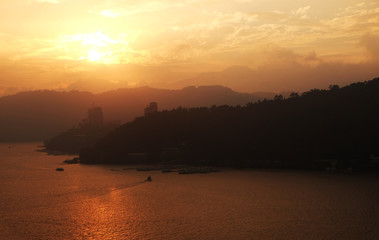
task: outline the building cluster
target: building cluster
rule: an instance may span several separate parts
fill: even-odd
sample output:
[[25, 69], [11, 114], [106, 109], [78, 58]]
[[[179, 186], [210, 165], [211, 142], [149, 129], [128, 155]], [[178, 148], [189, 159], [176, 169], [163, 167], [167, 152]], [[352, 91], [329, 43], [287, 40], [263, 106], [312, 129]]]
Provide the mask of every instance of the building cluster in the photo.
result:
[[[87, 126], [91, 128], [101, 128], [105, 127], [104, 120], [104, 118], [102, 108], [97, 106], [98, 107], [93, 107], [88, 110], [88, 114], [86, 119], [84, 119], [80, 125], [81, 126]], [[158, 111], [158, 106], [157, 102], [152, 102], [144, 108], [144, 115], [146, 116], [150, 114], [154, 113]], [[121, 124], [117, 122], [110, 125], [119, 125]]]

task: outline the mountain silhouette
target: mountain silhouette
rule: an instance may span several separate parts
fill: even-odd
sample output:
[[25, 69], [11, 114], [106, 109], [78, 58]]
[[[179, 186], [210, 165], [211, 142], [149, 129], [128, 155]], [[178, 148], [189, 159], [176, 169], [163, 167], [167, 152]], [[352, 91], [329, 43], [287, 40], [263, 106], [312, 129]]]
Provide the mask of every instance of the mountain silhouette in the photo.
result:
[[281, 64], [257, 67], [253, 69], [246, 66], [237, 65], [231, 66], [221, 71], [207, 72], [201, 73], [194, 77], [182, 80], [172, 83], [172, 88], [182, 88], [191, 85], [221, 85], [240, 92], [255, 92], [259, 91], [264, 92], [278, 92], [290, 91], [303, 92], [313, 88], [325, 89], [330, 85], [337, 84], [342, 86], [353, 83], [359, 79], [363, 80], [373, 78], [378, 75], [377, 68], [377, 64], [360, 64], [359, 70], [351, 64], [323, 63], [313, 67], [295, 62], [282, 62]]
[[255, 71], [249, 67], [237, 65], [235, 65], [227, 68], [222, 71], [218, 72], [207, 72], [201, 73], [197, 76], [193, 78], [183, 80], [176, 82], [173, 86], [180, 88], [184, 86], [193, 85], [219, 85], [231, 87], [233, 89], [241, 89], [245, 85], [249, 85], [254, 84], [258, 86], [260, 84], [259, 80], [255, 79]]
[[228, 88], [219, 86], [203, 86], [199, 87], [187, 87], [180, 90], [174, 90], [158, 89], [146, 87], [120, 89], [97, 94], [75, 91], [68, 92], [46, 91], [38, 91], [24, 92], [13, 95], [0, 98], [0, 141], [22, 141], [43, 140], [51, 137], [76, 125], [86, 117], [87, 111], [92, 105], [101, 106], [104, 113], [105, 120], [117, 120], [123, 123], [133, 120], [135, 117], [143, 115], [143, 111], [146, 105], [153, 101], [158, 102], [159, 109], [172, 109], [179, 106], [192, 107], [219, 105], [243, 105], [250, 102], [262, 99], [262, 94], [244, 94], [235, 92]]

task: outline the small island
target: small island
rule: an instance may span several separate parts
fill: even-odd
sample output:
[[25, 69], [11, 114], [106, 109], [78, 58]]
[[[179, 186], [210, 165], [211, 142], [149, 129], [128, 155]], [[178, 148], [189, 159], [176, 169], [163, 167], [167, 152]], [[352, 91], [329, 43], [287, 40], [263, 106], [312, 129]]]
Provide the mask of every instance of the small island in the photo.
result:
[[74, 157], [76, 158], [68, 159], [64, 160], [63, 163], [68, 164], [79, 164], [80, 162], [80, 158], [78, 157]]

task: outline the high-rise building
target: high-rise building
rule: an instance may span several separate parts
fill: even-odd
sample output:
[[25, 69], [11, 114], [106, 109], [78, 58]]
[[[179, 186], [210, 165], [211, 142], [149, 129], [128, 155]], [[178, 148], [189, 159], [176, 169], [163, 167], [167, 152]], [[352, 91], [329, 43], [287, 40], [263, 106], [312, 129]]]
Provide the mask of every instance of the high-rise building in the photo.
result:
[[157, 102], [151, 102], [144, 110], [144, 114], [145, 116], [158, 111], [158, 109]]
[[88, 125], [91, 127], [98, 128], [102, 128], [103, 126], [103, 113], [101, 107], [93, 107], [88, 110]]

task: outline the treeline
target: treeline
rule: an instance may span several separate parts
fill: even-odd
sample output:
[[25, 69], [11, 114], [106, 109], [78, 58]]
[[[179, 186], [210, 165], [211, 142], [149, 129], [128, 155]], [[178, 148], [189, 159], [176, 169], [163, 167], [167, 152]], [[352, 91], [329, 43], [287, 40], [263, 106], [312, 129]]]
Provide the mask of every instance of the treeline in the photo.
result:
[[[129, 123], [125, 124], [108, 134], [97, 142], [94, 147], [82, 149], [80, 154], [81, 162], [94, 163], [134, 163], [143, 161], [154, 163], [165, 161], [171, 161], [192, 164], [200, 164], [246, 166], [305, 167], [321, 167], [332, 162], [336, 162], [342, 167], [351, 168], [361, 168], [369, 166], [373, 156], [379, 156], [379, 77], [370, 81], [356, 83], [341, 88], [336, 85], [330, 86], [328, 90], [313, 89], [302, 94], [293, 93], [286, 99], [279, 94], [272, 100], [266, 100], [250, 103], [245, 106], [215, 106], [208, 108], [179, 108], [169, 111], [163, 111], [144, 117], [140, 117]], [[134, 153], [145, 153], [146, 158], [136, 159]]]

